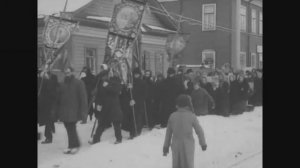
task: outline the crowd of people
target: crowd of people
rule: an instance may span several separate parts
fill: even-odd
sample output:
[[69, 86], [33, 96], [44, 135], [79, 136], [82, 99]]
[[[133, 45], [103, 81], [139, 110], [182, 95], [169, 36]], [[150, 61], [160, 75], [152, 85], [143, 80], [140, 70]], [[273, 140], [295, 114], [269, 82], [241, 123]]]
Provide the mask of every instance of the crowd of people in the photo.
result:
[[150, 129], [157, 128], [166, 128], [170, 117], [178, 108], [176, 105], [176, 99], [180, 95], [188, 95], [191, 105], [191, 110], [196, 116], [207, 115], [220, 115], [226, 117], [233, 115], [237, 115], [247, 111], [251, 111], [256, 106], [262, 106], [262, 70], [256, 69], [244, 73], [243, 71], [235, 72], [232, 71], [226, 72], [219, 70], [213, 71], [208, 73], [204, 72], [195, 72], [191, 69], [185, 70], [180, 68], [176, 71], [173, 67], [168, 69], [166, 78], [161, 74], [157, 74], [153, 76], [151, 71], [147, 70], [143, 72], [138, 68], [132, 70], [133, 77], [129, 84], [125, 84], [116, 73], [112, 73], [106, 64], [102, 64], [100, 74], [93, 75], [89, 68], [85, 67], [82, 71], [78, 80], [74, 75], [74, 71], [72, 67], [65, 69], [65, 77], [63, 83], [58, 83], [56, 76], [50, 72], [39, 72], [38, 77], [39, 94], [38, 101], [38, 125], [45, 125], [45, 135], [46, 139], [41, 143], [45, 144], [52, 143], [52, 135], [55, 131], [54, 123], [57, 121], [63, 122], [67, 132], [69, 145], [63, 153], [76, 153], [80, 146], [75, 124], [79, 121], [83, 124], [95, 117], [98, 123], [92, 138], [92, 140], [88, 143], [93, 144], [100, 142], [102, 133], [108, 128], [113, 126], [116, 139], [115, 144], [122, 143], [122, 135], [121, 130], [129, 131], [130, 140], [140, 135], [144, 126]]

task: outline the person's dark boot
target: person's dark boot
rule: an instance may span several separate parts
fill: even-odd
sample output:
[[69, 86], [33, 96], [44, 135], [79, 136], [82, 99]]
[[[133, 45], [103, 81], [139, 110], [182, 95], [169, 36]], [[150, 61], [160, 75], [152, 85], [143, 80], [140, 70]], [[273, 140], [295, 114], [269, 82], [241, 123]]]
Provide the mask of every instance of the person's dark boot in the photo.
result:
[[113, 143], [116, 144], [118, 144], [122, 142], [122, 140], [117, 140]]
[[46, 139], [40, 143], [45, 144], [53, 143], [52, 142], [52, 140], [50, 139]]
[[91, 140], [93, 141], [88, 141], [89, 144], [92, 145], [100, 142], [100, 140]]

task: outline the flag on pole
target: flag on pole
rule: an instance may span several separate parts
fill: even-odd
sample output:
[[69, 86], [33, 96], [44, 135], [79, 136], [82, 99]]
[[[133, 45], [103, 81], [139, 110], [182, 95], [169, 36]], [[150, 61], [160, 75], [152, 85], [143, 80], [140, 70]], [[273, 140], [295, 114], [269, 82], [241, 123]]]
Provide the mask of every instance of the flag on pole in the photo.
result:
[[70, 66], [71, 53], [72, 53], [71, 49], [72, 41], [72, 37], [70, 37], [70, 39], [60, 48], [54, 52], [54, 56], [56, 57], [51, 67], [50, 68], [54, 70], [58, 70], [63, 71], [69, 66]]

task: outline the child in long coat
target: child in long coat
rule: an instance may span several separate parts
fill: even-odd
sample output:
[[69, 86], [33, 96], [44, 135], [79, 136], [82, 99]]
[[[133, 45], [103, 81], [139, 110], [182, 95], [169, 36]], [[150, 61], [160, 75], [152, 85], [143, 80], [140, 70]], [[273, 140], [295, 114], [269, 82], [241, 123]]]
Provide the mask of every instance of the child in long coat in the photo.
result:
[[205, 152], [207, 146], [205, 140], [204, 133], [195, 114], [191, 110], [192, 103], [191, 102], [191, 98], [187, 95], [180, 95], [176, 100], [177, 111], [171, 114], [170, 119], [169, 117], [164, 144], [163, 151], [165, 157], [169, 151], [170, 144], [172, 151], [172, 162], [173, 168], [194, 168], [194, 160], [195, 144], [193, 136], [193, 128], [194, 128], [199, 140], [200, 145]]

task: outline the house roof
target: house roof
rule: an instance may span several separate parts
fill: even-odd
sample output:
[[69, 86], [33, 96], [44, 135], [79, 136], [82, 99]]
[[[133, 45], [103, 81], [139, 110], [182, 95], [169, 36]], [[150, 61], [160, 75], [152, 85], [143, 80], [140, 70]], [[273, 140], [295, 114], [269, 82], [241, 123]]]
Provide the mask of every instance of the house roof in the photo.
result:
[[[121, 2], [121, 0], [102, 0], [104, 1], [98, 0], [68, 0], [67, 9], [66, 7], [66, 12], [72, 12], [74, 15], [74, 19], [78, 18], [85, 19], [87, 15], [101, 17], [106, 17], [110, 16], [113, 10], [114, 4]], [[65, 1], [61, 0], [38, 0], [38, 14], [41, 15], [50, 15], [54, 13], [58, 13], [63, 10], [64, 4], [65, 6]], [[155, 9], [151, 8], [150, 11], [150, 15], [149, 13], [145, 14], [148, 15], [147, 18], [151, 17], [155, 17], [161, 24], [164, 27], [171, 30], [176, 30], [176, 26], [167, 16], [155, 13]], [[149, 0], [148, 3], [149, 6], [152, 6], [160, 9], [163, 10], [160, 5], [160, 4], [161, 3], [156, 0]], [[83, 12], [86, 8], [92, 9], [87, 12]], [[39, 15], [38, 18], [40, 17]]]

